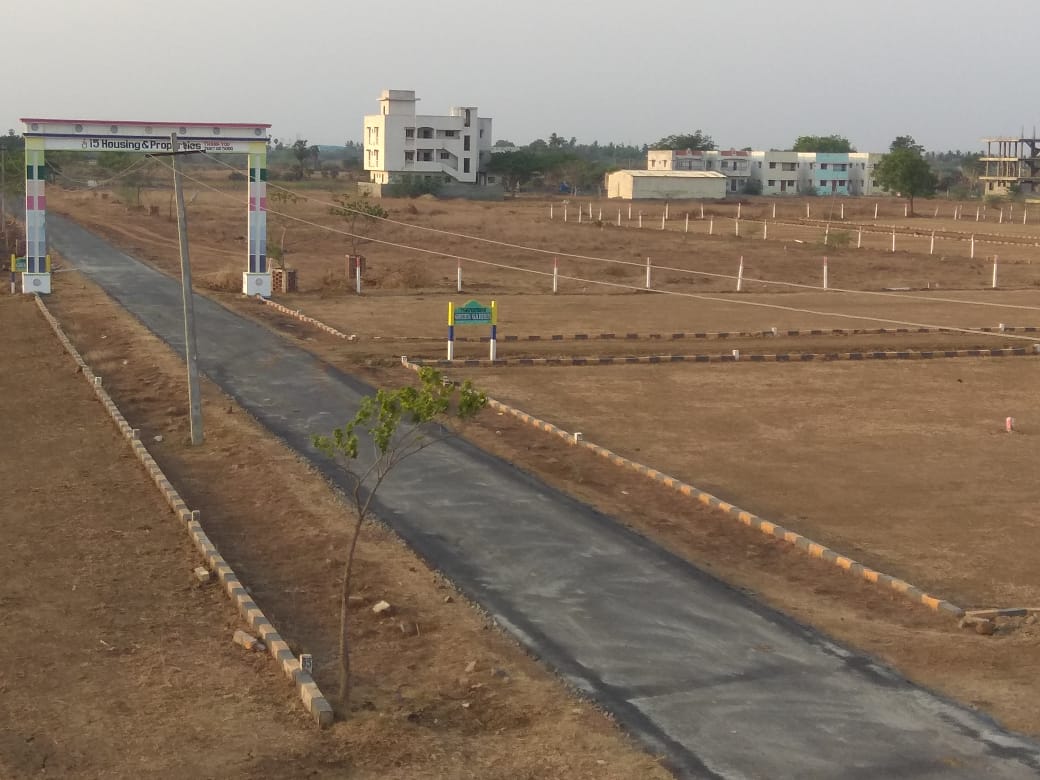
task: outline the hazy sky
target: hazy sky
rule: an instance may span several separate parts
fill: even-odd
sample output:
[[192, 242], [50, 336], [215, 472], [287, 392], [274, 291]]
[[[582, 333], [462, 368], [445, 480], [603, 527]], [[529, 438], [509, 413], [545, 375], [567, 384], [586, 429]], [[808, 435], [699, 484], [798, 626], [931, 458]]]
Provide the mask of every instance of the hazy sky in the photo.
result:
[[1005, 0], [997, 5], [977, 0], [746, 0], [708, 3], [686, 0], [569, 2], [465, 0], [292, 0], [178, 0], [170, 4], [140, 0], [1, 0], [6, 69], [0, 88], [0, 129], [18, 128], [18, 117], [270, 122], [276, 137], [334, 144], [361, 137], [362, 115], [376, 112], [380, 89], [416, 89], [421, 113], [446, 113], [451, 105], [474, 105], [494, 119], [494, 137], [525, 143], [553, 132], [587, 141], [651, 142], [665, 135], [703, 129], [722, 147], [786, 148], [801, 134], [844, 134], [862, 151], [883, 151], [895, 135], [909, 133], [930, 149], [977, 149], [983, 135], [1015, 135], [1040, 123], [1040, 100], [1035, 81], [1036, 54], [1028, 33], [1038, 0]]

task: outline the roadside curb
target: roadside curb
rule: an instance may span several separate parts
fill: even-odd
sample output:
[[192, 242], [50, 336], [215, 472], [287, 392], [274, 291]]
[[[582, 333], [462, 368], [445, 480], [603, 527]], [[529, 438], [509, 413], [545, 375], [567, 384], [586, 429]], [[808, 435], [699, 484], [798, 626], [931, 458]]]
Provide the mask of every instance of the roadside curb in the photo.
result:
[[268, 299], [256, 295], [256, 299], [264, 305], [303, 322], [313, 326], [329, 334], [339, 338], [351, 341], [357, 340], [357, 336], [348, 335], [314, 318], [304, 315], [298, 310], [294, 310]]
[[103, 386], [102, 378], [95, 374], [68, 338], [39, 295], [34, 295], [35, 302], [63, 346], [78, 366], [80, 371], [139, 460], [175, 515], [183, 522], [194, 544], [209, 567], [217, 576], [227, 594], [251, 629], [258, 634], [284, 673], [294, 684], [305, 708], [319, 726], [324, 727], [332, 723], [334, 715], [332, 707], [311, 676], [303, 670], [289, 647], [249, 594], [234, 571], [205, 533], [201, 524], [199, 511], [190, 509], [160, 468], [139, 437], [139, 431], [130, 425]]
[[759, 363], [791, 363], [892, 360], [929, 360], [950, 358], [1030, 356], [1040, 354], [1040, 350], [1035, 346], [1031, 348], [1022, 347], [991, 349], [875, 351], [870, 352], [818, 353], [740, 354], [738, 350], [733, 353], [682, 355], [625, 356], [542, 358], [469, 359], [444, 360], [416, 358], [412, 361], [415, 365], [443, 368], [457, 367], [484, 368], [513, 367], [581, 367], [615, 365], [694, 363], [709, 364], [746, 362]]
[[[797, 533], [748, 512], [713, 495], [647, 466], [619, 455], [601, 446], [585, 440], [580, 432], [568, 432], [561, 428], [494, 399], [488, 397], [488, 407], [509, 414], [534, 427], [563, 439], [572, 445], [587, 449], [617, 465], [631, 469], [688, 497], [695, 498], [702, 504], [718, 510], [749, 527], [798, 547], [811, 557], [825, 561], [878, 586], [887, 587], [932, 610], [960, 618], [966, 614], [965, 610], [948, 601], [937, 598], [905, 581], [873, 569]], [[416, 371], [423, 365], [401, 356], [403, 367]]]
[[[820, 336], [890, 335], [948, 334], [959, 335], [964, 332], [959, 329], [939, 327], [935, 328], [883, 328], [861, 329], [797, 329], [789, 330], [681, 332], [663, 333], [615, 333], [611, 332], [539, 335], [498, 335], [498, 341], [503, 343], [516, 342], [625, 340], [719, 340], [743, 338], [766, 338]], [[1005, 326], [1004, 328], [982, 327], [969, 329], [984, 333], [1031, 333], [1040, 332], [1040, 327], [1030, 326], [1023, 327]], [[490, 336], [475, 337], [455, 336], [455, 342], [489, 342]], [[439, 340], [433, 337], [409, 337], [398, 340]]]

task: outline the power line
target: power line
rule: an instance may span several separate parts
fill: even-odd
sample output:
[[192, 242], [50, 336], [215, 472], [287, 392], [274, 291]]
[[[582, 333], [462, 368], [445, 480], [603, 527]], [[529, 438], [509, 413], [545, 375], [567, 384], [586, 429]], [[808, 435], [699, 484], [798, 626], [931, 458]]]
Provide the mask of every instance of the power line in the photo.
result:
[[[735, 298], [670, 290], [650, 289], [634, 285], [559, 274], [558, 279], [627, 290], [673, 296], [690, 299], [742, 305], [816, 316], [858, 320], [921, 328], [944, 328], [949, 331], [975, 335], [1036, 342], [1036, 338], [1022, 335], [1002, 333], [879, 317], [809, 309]], [[354, 233], [277, 211], [269, 211], [269, 213], [309, 226], [348, 237], [365, 239], [374, 243], [415, 252], [507, 270], [549, 277], [554, 276], [551, 272], [525, 268], [488, 260], [423, 248]], [[234, 196], [201, 180], [182, 173], [183, 177], [230, 199]], [[954, 303], [972, 303], [953, 299], [949, 300]]]
[[[642, 263], [594, 256], [588, 256], [534, 247], [420, 225], [384, 217], [375, 216], [332, 202], [322, 200], [300, 192], [268, 182], [268, 187], [289, 193], [303, 200], [357, 214], [389, 224], [515, 249], [564, 258], [629, 266], [637, 268], [645, 267]], [[902, 300], [915, 300], [1033, 311], [1040, 311], [1040, 307], [979, 301], [969, 301], [929, 296], [919, 296], [892, 292], [829, 287], [830, 292], [860, 295], [898, 298]], [[779, 280], [759, 279], [743, 276], [743, 282], [816, 291], [821, 290], [818, 286]], [[654, 265], [654, 269], [736, 281], [737, 275], [710, 272], [669, 266]], [[218, 163], [234, 170], [234, 166], [209, 154]], [[371, 241], [377, 241], [366, 236], [359, 236]], [[281, 216], [292, 217], [272, 211]], [[214, 191], [222, 192], [218, 189], [211, 187]]]

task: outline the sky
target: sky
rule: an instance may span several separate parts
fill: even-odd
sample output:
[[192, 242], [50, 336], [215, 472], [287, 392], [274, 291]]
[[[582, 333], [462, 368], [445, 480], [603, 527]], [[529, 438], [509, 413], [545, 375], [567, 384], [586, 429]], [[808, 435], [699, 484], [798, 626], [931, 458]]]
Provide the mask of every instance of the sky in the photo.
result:
[[884, 151], [896, 135], [911, 134], [929, 150], [978, 150], [984, 136], [1031, 134], [1040, 114], [1026, 20], [1035, 15], [1037, 0], [1005, 0], [994, 7], [978, 0], [748, 0], [706, 3], [699, 0], [660, 0], [648, 6], [631, 0], [494, 2], [487, 0], [406, 0], [355, 2], [348, 0], [180, 0], [170, 4], [132, 0], [2, 0], [0, 24], [5, 30], [5, 76], [0, 82], [0, 132], [20, 128], [19, 117], [117, 120], [271, 122], [273, 137], [333, 145], [361, 139], [364, 114], [377, 112], [381, 89], [415, 89], [420, 113], [446, 114], [451, 106], [472, 105], [494, 120], [493, 137], [523, 144], [554, 133], [583, 142], [651, 143], [666, 135], [703, 130], [722, 148], [789, 148], [800, 134], [843, 134], [861, 151]]

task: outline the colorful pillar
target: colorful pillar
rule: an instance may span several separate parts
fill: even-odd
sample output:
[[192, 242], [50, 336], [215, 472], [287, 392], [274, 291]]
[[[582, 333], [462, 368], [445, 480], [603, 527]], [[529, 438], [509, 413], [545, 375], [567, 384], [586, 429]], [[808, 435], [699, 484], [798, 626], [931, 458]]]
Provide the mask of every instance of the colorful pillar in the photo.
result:
[[271, 274], [267, 262], [266, 250], [267, 230], [266, 220], [267, 208], [267, 183], [266, 144], [253, 144], [248, 154], [248, 261], [247, 271], [243, 275], [243, 293], [252, 296], [270, 297], [272, 290]]
[[46, 231], [46, 206], [45, 185], [46, 171], [44, 145], [43, 139], [29, 137], [25, 142], [26, 181], [25, 186], [25, 211], [26, 257], [25, 271], [22, 275], [22, 292], [29, 294], [35, 293], [49, 294], [51, 290], [50, 262], [47, 254]]
[[491, 311], [490, 333], [489, 348], [489, 358], [492, 362], [497, 360], [497, 303], [493, 300], [490, 307]]
[[454, 360], [454, 346], [455, 340], [454, 335], [455, 319], [453, 302], [448, 302], [448, 328], [447, 351], [447, 360], [450, 361]]

